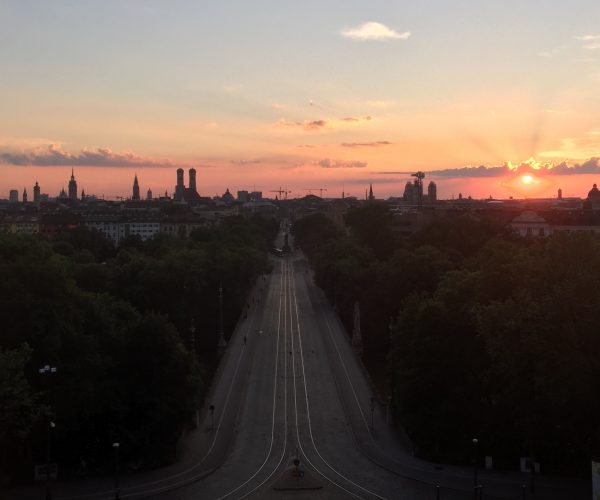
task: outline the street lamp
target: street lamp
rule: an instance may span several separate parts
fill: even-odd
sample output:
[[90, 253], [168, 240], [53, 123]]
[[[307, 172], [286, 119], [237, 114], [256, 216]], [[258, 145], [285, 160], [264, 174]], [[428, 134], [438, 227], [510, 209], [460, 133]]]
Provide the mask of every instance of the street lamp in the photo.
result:
[[530, 456], [530, 491], [533, 496], [535, 493], [535, 458], [533, 452], [534, 451], [531, 451]]
[[119, 476], [119, 451], [120, 443], [115, 441], [112, 445], [114, 450], [115, 472], [115, 477], [114, 496], [115, 500], [120, 500]]
[[475, 500], [477, 500], [478, 494], [477, 485], [478, 487], [478, 474], [477, 453], [478, 439], [473, 437], [472, 441], [473, 445], [473, 468], [474, 480], [473, 484], [474, 488], [474, 496]]
[[209, 409], [211, 413], [211, 429], [214, 433], [214, 415], [215, 407], [212, 403], [209, 407]]
[[190, 328], [190, 349], [195, 358], [196, 352], [196, 344], [195, 333], [196, 329], [195, 327], [194, 320], [192, 317]]
[[219, 309], [220, 325], [218, 345], [218, 353], [220, 357], [223, 354], [227, 346], [227, 343], [224, 337], [223, 324], [223, 291], [222, 282], [219, 285]]
[[49, 421], [48, 425], [47, 434], [47, 442], [46, 465], [46, 500], [52, 500], [51, 477], [50, 465], [51, 455], [51, 451], [52, 431], [56, 426], [53, 421]]
[[[51, 474], [50, 470], [51, 450], [52, 431], [56, 426], [53, 421], [49, 420], [47, 430], [47, 439], [46, 462], [46, 500], [52, 500], [52, 495]], [[57, 373], [57, 368], [47, 364], [38, 369], [38, 373], [45, 379], [46, 377]], [[50, 384], [45, 384], [46, 388]]]

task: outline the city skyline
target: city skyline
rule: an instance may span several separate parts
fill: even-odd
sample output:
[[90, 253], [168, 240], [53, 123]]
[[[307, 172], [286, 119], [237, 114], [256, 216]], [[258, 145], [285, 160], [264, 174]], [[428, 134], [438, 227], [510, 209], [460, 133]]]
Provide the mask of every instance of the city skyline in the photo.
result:
[[[479, 199], [491, 198], [498, 199], [557, 198], [559, 189], [564, 198], [585, 198], [590, 188], [597, 183], [598, 175], [584, 173], [572, 176], [566, 175], [541, 177], [534, 174], [518, 173], [512, 175], [487, 178], [456, 178], [426, 174], [425, 185], [432, 181], [436, 184], [439, 199], [454, 199], [459, 197]], [[371, 186], [377, 199], [402, 198], [406, 183], [414, 181], [414, 176], [404, 172], [403, 177], [394, 176], [379, 182], [370, 178], [360, 179], [356, 182], [346, 182], [331, 188], [313, 186], [295, 191], [290, 189], [285, 185], [269, 185], [266, 190], [255, 184], [249, 186], [245, 185], [227, 184], [219, 191], [217, 186], [213, 193], [199, 179], [197, 189], [198, 195], [207, 198], [221, 197], [227, 190], [234, 194], [238, 191], [263, 192], [265, 197], [274, 199], [280, 195], [279, 190], [287, 191], [289, 199], [301, 198], [309, 194], [318, 194], [324, 198], [354, 197], [364, 199], [368, 190]], [[157, 183], [154, 176], [154, 184], [146, 184], [137, 169], [119, 169], [118, 179], [112, 176], [100, 182], [96, 179], [102, 179], [102, 172], [100, 167], [79, 168], [80, 187], [76, 197], [80, 199], [82, 190], [89, 196], [107, 200], [130, 199], [146, 199], [148, 190], [157, 198], [165, 195], [176, 200], [177, 181], [175, 177], [176, 168], [159, 168], [161, 184]], [[52, 169], [58, 178], [45, 177], [48, 167], [31, 167], [41, 173], [33, 180], [29, 178], [30, 170], [19, 171], [24, 182], [22, 188], [10, 187], [4, 196], [0, 193], [0, 199], [8, 199], [10, 192], [16, 191], [20, 202], [23, 190], [32, 192], [37, 185], [43, 196], [53, 199], [62, 196], [69, 197], [68, 186], [74, 167], [56, 167]], [[494, 196], [491, 188], [488, 195], [483, 194], [479, 196], [472, 193], [484, 193], [486, 188], [490, 186], [490, 180], [492, 184], [499, 183], [505, 192], [505, 196]], [[37, 179], [45, 178], [51, 182], [42, 185]], [[97, 176], [91, 176], [95, 183], [85, 176], [91, 172]], [[138, 198], [134, 195], [134, 186], [137, 182]], [[184, 186], [189, 188], [189, 180]], [[123, 187], [117, 190], [115, 186]]]
[[[37, 179], [51, 193], [60, 190], [64, 171], [85, 169], [90, 192], [112, 196], [127, 196], [133, 171], [139, 173], [142, 191], [170, 189], [170, 171], [179, 166], [197, 168], [200, 194], [209, 196], [239, 189], [270, 190], [285, 186], [299, 196], [308, 189], [326, 188], [335, 197], [346, 191], [358, 197], [372, 181], [378, 197], [399, 196], [410, 173], [421, 169], [438, 182], [441, 199], [462, 193], [476, 198], [552, 196], [560, 186], [566, 195], [583, 196], [600, 173], [597, 159], [600, 155], [600, 76], [600, 35], [595, 24], [600, 6], [590, 0], [580, 0], [567, 6], [536, 3], [464, 1], [452, 6], [440, 1], [408, 6], [354, 2], [305, 3], [293, 7], [266, 0], [249, 6], [237, 1], [205, 6], [185, 1], [162, 5], [156, 1], [75, 5], [64, 1], [41, 5], [25, 2], [0, 1], [0, 24], [3, 35], [0, 61], [5, 69], [0, 127], [0, 192], [28, 187]], [[530, 186], [514, 183], [514, 170], [501, 175], [493, 169], [506, 165], [528, 165], [543, 182]], [[560, 166], [588, 165], [586, 169], [556, 169]]]

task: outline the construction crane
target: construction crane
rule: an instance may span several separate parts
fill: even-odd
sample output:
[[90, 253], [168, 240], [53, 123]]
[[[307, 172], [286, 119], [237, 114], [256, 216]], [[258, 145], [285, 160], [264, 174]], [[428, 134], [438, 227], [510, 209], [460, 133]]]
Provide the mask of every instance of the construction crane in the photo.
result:
[[321, 199], [323, 196], [323, 192], [325, 192], [328, 190], [325, 188], [314, 188], [310, 189], [306, 189], [304, 190], [309, 192], [309, 194], [312, 194], [312, 191], [319, 191]]
[[270, 192], [280, 193], [279, 194], [280, 200], [282, 195], [285, 197], [283, 198], [287, 200], [287, 196], [292, 192], [291, 190], [283, 189], [281, 187], [277, 190], [270, 190]]

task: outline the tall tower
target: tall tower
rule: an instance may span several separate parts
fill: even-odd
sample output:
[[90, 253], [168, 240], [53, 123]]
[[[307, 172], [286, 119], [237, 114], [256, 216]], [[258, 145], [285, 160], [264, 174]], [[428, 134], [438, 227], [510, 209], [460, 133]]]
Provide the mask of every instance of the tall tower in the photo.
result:
[[423, 180], [425, 177], [425, 173], [419, 171], [411, 175], [415, 178], [414, 182], [414, 186], [416, 193], [416, 202], [418, 206], [422, 206], [423, 202]]
[[375, 198], [373, 192], [372, 183], [370, 183], [368, 199], [369, 201], [373, 201]]
[[196, 182], [196, 171], [194, 168], [190, 168], [189, 171], [189, 188], [192, 192], [196, 192], [197, 191]]
[[409, 181], [406, 184], [403, 195], [403, 199], [405, 202], [413, 204], [414, 202], [413, 184]]
[[72, 173], [71, 178], [68, 184], [68, 197], [72, 200], [76, 200], [78, 199], [77, 190], [77, 182], [75, 181], [74, 172], [72, 168]]
[[26, 188], [25, 187], [23, 193], [22, 197], [22, 201], [23, 203], [27, 203], [28, 199]]
[[558, 199], [561, 200], [562, 200], [562, 190], [560, 187], [558, 190]]
[[34, 203], [39, 203], [40, 201], [40, 187], [37, 180], [33, 189], [33, 199]]
[[152, 200], [153, 198], [153, 194], [151, 189], [148, 189], [147, 194], [147, 200]]
[[176, 201], [183, 201], [184, 197], [185, 186], [184, 185], [184, 171], [182, 168], [178, 168], [177, 171], [177, 183], [175, 189], [175, 197], [174, 197]]
[[437, 200], [437, 187], [434, 181], [431, 181], [428, 186], [428, 200], [430, 204], [434, 204]]
[[133, 189], [132, 200], [140, 200], [140, 190], [138, 181], [137, 174], [135, 174], [133, 186]]

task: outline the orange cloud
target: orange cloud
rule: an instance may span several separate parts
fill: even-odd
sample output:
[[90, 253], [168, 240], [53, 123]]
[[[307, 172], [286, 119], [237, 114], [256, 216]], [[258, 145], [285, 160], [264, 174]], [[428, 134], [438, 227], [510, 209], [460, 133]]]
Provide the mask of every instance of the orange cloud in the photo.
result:
[[360, 143], [356, 142], [348, 143], [342, 143], [341, 145], [344, 147], [354, 148], [359, 147], [377, 147], [381, 146], [392, 145], [393, 143], [389, 141], [373, 141], [371, 142], [364, 142]]
[[282, 119], [277, 122], [277, 126], [292, 128], [299, 128], [306, 131], [318, 131], [324, 129], [327, 125], [327, 121], [322, 119], [318, 120], [307, 121], [301, 122], [292, 122]]

